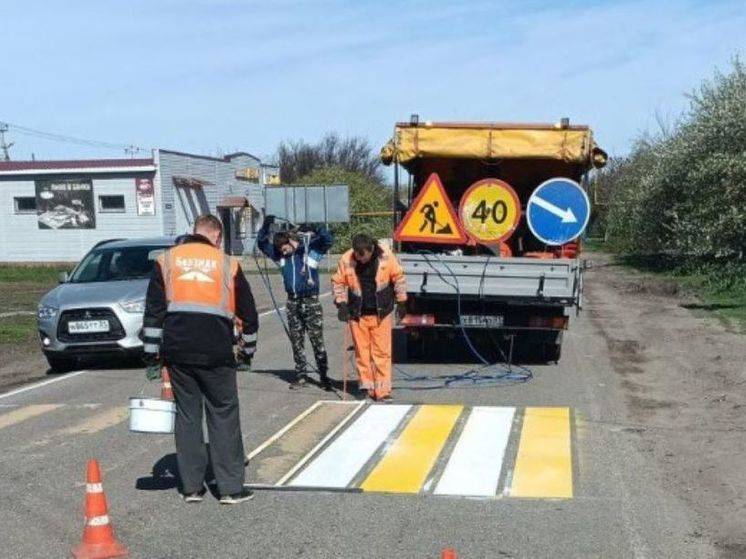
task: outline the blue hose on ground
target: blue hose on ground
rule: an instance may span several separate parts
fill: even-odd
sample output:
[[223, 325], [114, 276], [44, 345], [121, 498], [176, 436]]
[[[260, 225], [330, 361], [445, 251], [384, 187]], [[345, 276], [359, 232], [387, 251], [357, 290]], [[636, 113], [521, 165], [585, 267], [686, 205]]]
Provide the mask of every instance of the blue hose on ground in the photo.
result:
[[[399, 389], [412, 390], [427, 390], [456, 387], [463, 388], [478, 387], [493, 384], [503, 384], [524, 383], [533, 378], [533, 372], [526, 367], [518, 365], [513, 366], [505, 355], [500, 346], [496, 345], [504, 361], [490, 363], [476, 348], [468, 334], [462, 322], [459, 318], [459, 327], [462, 335], [469, 349], [474, 356], [484, 364], [480, 367], [474, 368], [460, 374], [435, 377], [425, 375], [421, 376], [411, 375], [399, 367], [395, 367], [395, 371], [405, 377], [405, 382], [425, 382], [440, 381], [437, 385], [418, 387], [398, 387]], [[420, 251], [419, 254], [423, 255], [426, 261], [444, 283], [453, 288], [457, 295], [457, 315], [461, 318], [461, 302], [462, 296], [457, 275], [453, 271], [441, 258], [438, 254], [426, 251]], [[454, 283], [449, 282], [436, 267], [428, 259], [429, 254], [433, 256], [443, 265], [453, 278]], [[495, 374], [483, 374], [493, 368], [500, 368]], [[508, 363], [508, 368], [504, 367], [501, 363]], [[519, 371], [514, 371], [514, 367]]]

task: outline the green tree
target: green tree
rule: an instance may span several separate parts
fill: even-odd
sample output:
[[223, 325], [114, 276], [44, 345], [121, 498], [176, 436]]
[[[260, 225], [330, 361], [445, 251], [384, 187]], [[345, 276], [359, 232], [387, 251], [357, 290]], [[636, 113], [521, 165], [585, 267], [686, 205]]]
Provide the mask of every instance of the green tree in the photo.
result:
[[[388, 211], [392, 209], [393, 192], [386, 186], [362, 172], [349, 171], [338, 167], [330, 167], [318, 169], [299, 179], [298, 184], [348, 184], [350, 197], [349, 202], [351, 214], [359, 213]], [[357, 233], [367, 233], [376, 238], [390, 238], [392, 234], [392, 216], [363, 216], [357, 217], [352, 214], [350, 223], [332, 225], [331, 230], [335, 238], [333, 252], [341, 252], [351, 247], [351, 236]]]

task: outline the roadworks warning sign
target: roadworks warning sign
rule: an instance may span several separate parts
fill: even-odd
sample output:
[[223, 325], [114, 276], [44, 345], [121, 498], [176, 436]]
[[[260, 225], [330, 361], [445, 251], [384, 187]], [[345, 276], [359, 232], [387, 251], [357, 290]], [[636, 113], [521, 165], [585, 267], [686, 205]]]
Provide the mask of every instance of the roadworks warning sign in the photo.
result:
[[464, 244], [468, 239], [461, 227], [454, 209], [437, 174], [433, 173], [428, 178], [395, 232], [394, 237], [395, 241], [453, 244]]

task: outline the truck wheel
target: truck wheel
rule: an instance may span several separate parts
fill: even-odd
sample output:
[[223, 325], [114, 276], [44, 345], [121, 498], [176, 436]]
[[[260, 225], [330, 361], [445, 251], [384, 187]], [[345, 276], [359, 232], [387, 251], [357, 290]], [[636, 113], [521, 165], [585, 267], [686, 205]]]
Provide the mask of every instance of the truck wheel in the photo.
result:
[[51, 370], [54, 373], [62, 373], [70, 371], [74, 368], [76, 364], [76, 360], [68, 357], [60, 356], [55, 356], [47, 354], [45, 356], [47, 360]]
[[393, 338], [392, 341], [392, 348], [393, 360], [398, 363], [406, 363], [409, 357], [408, 346], [408, 336], [405, 330], [401, 329], [395, 329], [392, 333]]
[[544, 361], [549, 362], [553, 362], [558, 363], [560, 359], [561, 355], [561, 351], [562, 345], [559, 343], [544, 343], [544, 349], [543, 353]]

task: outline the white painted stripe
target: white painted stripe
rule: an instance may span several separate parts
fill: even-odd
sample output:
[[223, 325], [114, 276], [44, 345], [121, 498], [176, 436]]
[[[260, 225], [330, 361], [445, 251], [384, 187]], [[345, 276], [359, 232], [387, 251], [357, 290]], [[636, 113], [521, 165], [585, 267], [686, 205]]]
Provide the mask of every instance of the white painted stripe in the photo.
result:
[[86, 486], [86, 492], [91, 493], [102, 493], [103, 491], [102, 484], [100, 483], [87, 483]]
[[90, 526], [101, 526], [108, 525], [110, 521], [108, 515], [98, 516], [92, 517], [87, 520], [87, 524]]
[[310, 406], [281, 429], [253, 450], [246, 456], [246, 460], [250, 460], [256, 456], [299, 422], [311, 413], [322, 404], [323, 401], [318, 401]]
[[347, 430], [302, 471], [289, 485], [294, 486], [344, 488], [348, 486], [359, 471], [396, 428], [411, 408], [411, 405], [373, 405], [368, 408]]
[[490, 497], [496, 494], [503, 460], [512, 425], [515, 409], [511, 407], [474, 407], [452, 452], [446, 467], [435, 489], [434, 494]]
[[[45, 386], [57, 382], [75, 377], [79, 375], [92, 372], [89, 370], [79, 370], [81, 371], [72, 372], [47, 380], [11, 391], [0, 395], [0, 399], [6, 398]], [[274, 309], [257, 314], [260, 318], [276, 312]], [[320, 295], [320, 297], [325, 297], [331, 295], [331, 292], [327, 292]], [[279, 308], [280, 311], [284, 310], [285, 306]]]
[[358, 401], [352, 411], [346, 416], [318, 443], [285, 474], [279, 481], [275, 483], [275, 486], [280, 486], [284, 484], [296, 474], [309, 460], [315, 456], [317, 452], [327, 444], [358, 412], [365, 405], [365, 401]]
[[11, 391], [0, 395], [0, 399], [12, 396], [31, 390], [74, 377], [83, 374], [92, 372], [88, 370], [83, 370], [70, 373], [34, 384]]

